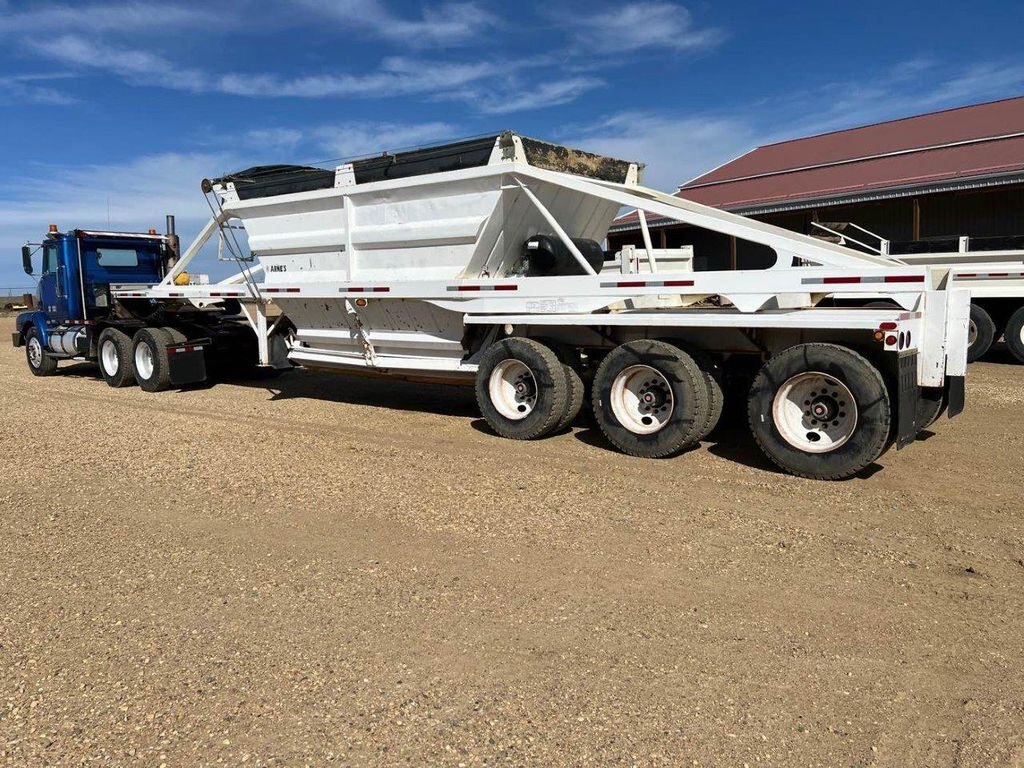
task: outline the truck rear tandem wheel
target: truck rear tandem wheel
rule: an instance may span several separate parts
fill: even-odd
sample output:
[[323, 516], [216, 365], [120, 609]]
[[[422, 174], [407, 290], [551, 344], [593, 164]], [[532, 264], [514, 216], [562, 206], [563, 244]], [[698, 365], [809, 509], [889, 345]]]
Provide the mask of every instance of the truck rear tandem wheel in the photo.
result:
[[97, 344], [97, 360], [101, 376], [109, 386], [118, 388], [132, 385], [136, 383], [132, 357], [132, 339], [119, 328], [109, 327], [101, 331]]
[[168, 347], [175, 341], [164, 328], [143, 328], [136, 333], [132, 342], [132, 358], [134, 375], [140, 387], [146, 392], [158, 392], [167, 390], [171, 387]]

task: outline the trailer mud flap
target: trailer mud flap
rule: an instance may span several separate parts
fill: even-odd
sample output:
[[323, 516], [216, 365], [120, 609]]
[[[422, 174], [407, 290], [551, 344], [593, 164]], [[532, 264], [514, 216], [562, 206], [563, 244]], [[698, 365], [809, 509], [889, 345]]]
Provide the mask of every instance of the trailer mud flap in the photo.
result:
[[917, 380], [917, 368], [918, 356], [915, 352], [899, 356], [898, 365], [898, 414], [897, 449], [904, 447], [915, 440], [920, 429], [917, 423], [918, 403], [920, 392]]
[[962, 413], [965, 407], [965, 376], [948, 376], [946, 379], [946, 390], [948, 406], [947, 411], [948, 418], [952, 418]]
[[180, 387], [205, 381], [207, 377], [205, 363], [204, 349], [209, 343], [208, 339], [200, 342], [192, 342], [174, 345], [167, 347], [169, 376], [173, 386]]

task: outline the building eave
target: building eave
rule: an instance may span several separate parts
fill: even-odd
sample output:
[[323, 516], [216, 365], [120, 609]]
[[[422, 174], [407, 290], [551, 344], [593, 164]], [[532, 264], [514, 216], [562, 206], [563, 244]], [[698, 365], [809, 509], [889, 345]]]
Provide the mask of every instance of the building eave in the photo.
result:
[[[928, 194], [969, 190], [1024, 183], [1024, 170], [1018, 170], [1010, 173], [964, 178], [949, 179], [932, 183], [880, 188], [857, 193], [848, 193], [824, 196], [809, 197], [747, 205], [723, 206], [721, 210], [748, 216], [763, 215], [892, 199], [896, 199]], [[617, 225], [613, 224], [609, 229], [609, 234], [640, 229], [637, 221]], [[649, 217], [648, 222], [650, 228], [672, 226], [680, 223], [665, 219], [653, 219]], [[686, 189], [679, 189], [679, 196], [685, 198]]]

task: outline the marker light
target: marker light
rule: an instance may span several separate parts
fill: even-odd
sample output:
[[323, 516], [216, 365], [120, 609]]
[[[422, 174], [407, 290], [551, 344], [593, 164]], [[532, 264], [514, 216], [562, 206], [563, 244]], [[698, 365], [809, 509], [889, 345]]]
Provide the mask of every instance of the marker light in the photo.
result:
[[58, 232], [58, 228], [56, 224], [50, 224], [49, 226], [49, 230], [48, 230], [50, 234], [57, 234]]

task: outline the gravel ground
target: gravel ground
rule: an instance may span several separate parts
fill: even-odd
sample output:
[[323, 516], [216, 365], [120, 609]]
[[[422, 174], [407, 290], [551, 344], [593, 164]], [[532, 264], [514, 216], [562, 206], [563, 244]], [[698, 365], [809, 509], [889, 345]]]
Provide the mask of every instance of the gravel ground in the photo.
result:
[[586, 427], [529, 445], [502, 440], [482, 429], [470, 390], [297, 372], [270, 383], [222, 383], [200, 390], [159, 394], [110, 389], [82, 364], [48, 380], [30, 377], [21, 350], [0, 346], [0, 471], [0, 758], [10, 764], [199, 765], [437, 765], [1024, 766], [1024, 496], [1019, 479], [1024, 451], [1024, 370], [999, 361], [974, 365], [968, 380], [968, 412], [906, 450], [883, 455], [880, 471], [845, 483], [821, 484], [776, 473], [739, 428], [723, 428], [700, 449], [669, 461], [634, 460], [612, 452]]

